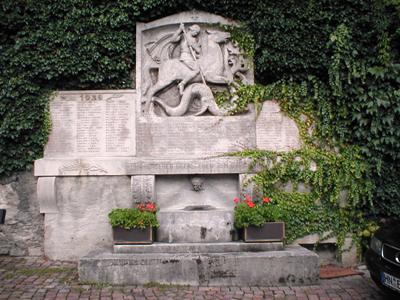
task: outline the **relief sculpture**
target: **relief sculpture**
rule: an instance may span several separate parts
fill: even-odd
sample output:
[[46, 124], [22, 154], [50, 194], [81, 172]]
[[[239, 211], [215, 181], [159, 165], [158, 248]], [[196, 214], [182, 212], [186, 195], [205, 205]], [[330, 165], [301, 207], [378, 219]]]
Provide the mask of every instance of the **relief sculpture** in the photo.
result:
[[249, 83], [246, 74], [248, 70], [247, 61], [239, 49], [230, 39], [230, 34], [219, 29], [203, 28], [197, 24], [186, 25], [181, 23], [178, 28], [174, 31], [157, 35], [150, 41], [144, 44], [146, 55], [143, 67], [142, 109], [144, 113], [153, 113], [157, 111], [156, 115], [167, 116], [202, 115], [206, 113], [217, 116], [226, 115], [226, 111], [215, 103], [215, 93], [227, 88], [235, 80], [239, 80], [245, 83]]

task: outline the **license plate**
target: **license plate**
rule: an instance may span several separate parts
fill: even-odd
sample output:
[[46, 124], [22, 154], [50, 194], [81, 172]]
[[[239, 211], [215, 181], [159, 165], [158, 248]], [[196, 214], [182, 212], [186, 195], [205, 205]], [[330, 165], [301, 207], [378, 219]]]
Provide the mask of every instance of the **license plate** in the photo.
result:
[[391, 288], [397, 291], [400, 291], [400, 279], [384, 272], [381, 272], [381, 283], [386, 286]]

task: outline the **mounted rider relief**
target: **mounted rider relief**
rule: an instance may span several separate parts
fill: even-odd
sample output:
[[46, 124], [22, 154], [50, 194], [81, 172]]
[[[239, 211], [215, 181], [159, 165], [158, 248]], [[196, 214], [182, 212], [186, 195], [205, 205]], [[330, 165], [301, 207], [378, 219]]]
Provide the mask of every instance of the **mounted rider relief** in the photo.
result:
[[215, 97], [217, 93], [227, 89], [231, 89], [233, 81], [239, 81], [245, 84], [251, 84], [253, 80], [253, 71], [243, 52], [231, 39], [229, 32], [224, 31], [219, 24], [232, 25], [229, 21], [220, 17], [216, 20], [203, 20], [192, 13], [188, 18], [170, 22], [166, 19], [162, 22], [156, 21], [152, 23], [138, 25], [137, 36], [142, 35], [138, 40], [137, 49], [138, 100], [141, 113], [145, 116], [176, 117], [185, 116], [223, 116], [227, 114], [226, 110], [216, 104]]

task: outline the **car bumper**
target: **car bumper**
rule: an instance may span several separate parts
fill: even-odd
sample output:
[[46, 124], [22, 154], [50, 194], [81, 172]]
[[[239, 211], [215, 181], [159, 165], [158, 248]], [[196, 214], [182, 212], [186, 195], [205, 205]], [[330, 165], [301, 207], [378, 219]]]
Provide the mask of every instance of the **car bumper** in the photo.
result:
[[[369, 271], [372, 279], [377, 282], [381, 282], [381, 276], [382, 272], [383, 272], [390, 275], [400, 279], [400, 266], [399, 266], [384, 259], [379, 255], [374, 252], [370, 249], [368, 249], [366, 255], [366, 264]], [[398, 292], [399, 294], [399, 291], [395, 291]]]

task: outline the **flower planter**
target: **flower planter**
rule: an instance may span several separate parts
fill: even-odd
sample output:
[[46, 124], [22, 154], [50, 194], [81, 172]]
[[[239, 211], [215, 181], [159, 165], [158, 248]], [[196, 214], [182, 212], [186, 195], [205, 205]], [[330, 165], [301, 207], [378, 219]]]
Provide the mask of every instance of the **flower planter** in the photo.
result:
[[284, 222], [266, 222], [263, 226], [259, 227], [251, 226], [244, 228], [244, 235], [243, 237], [245, 242], [272, 242], [283, 241], [285, 236], [285, 226]]
[[148, 227], [143, 229], [136, 228], [130, 229], [129, 230], [119, 227], [114, 227], [113, 230], [114, 245], [140, 244], [150, 244], [153, 242], [154, 238], [154, 231], [152, 227]]

